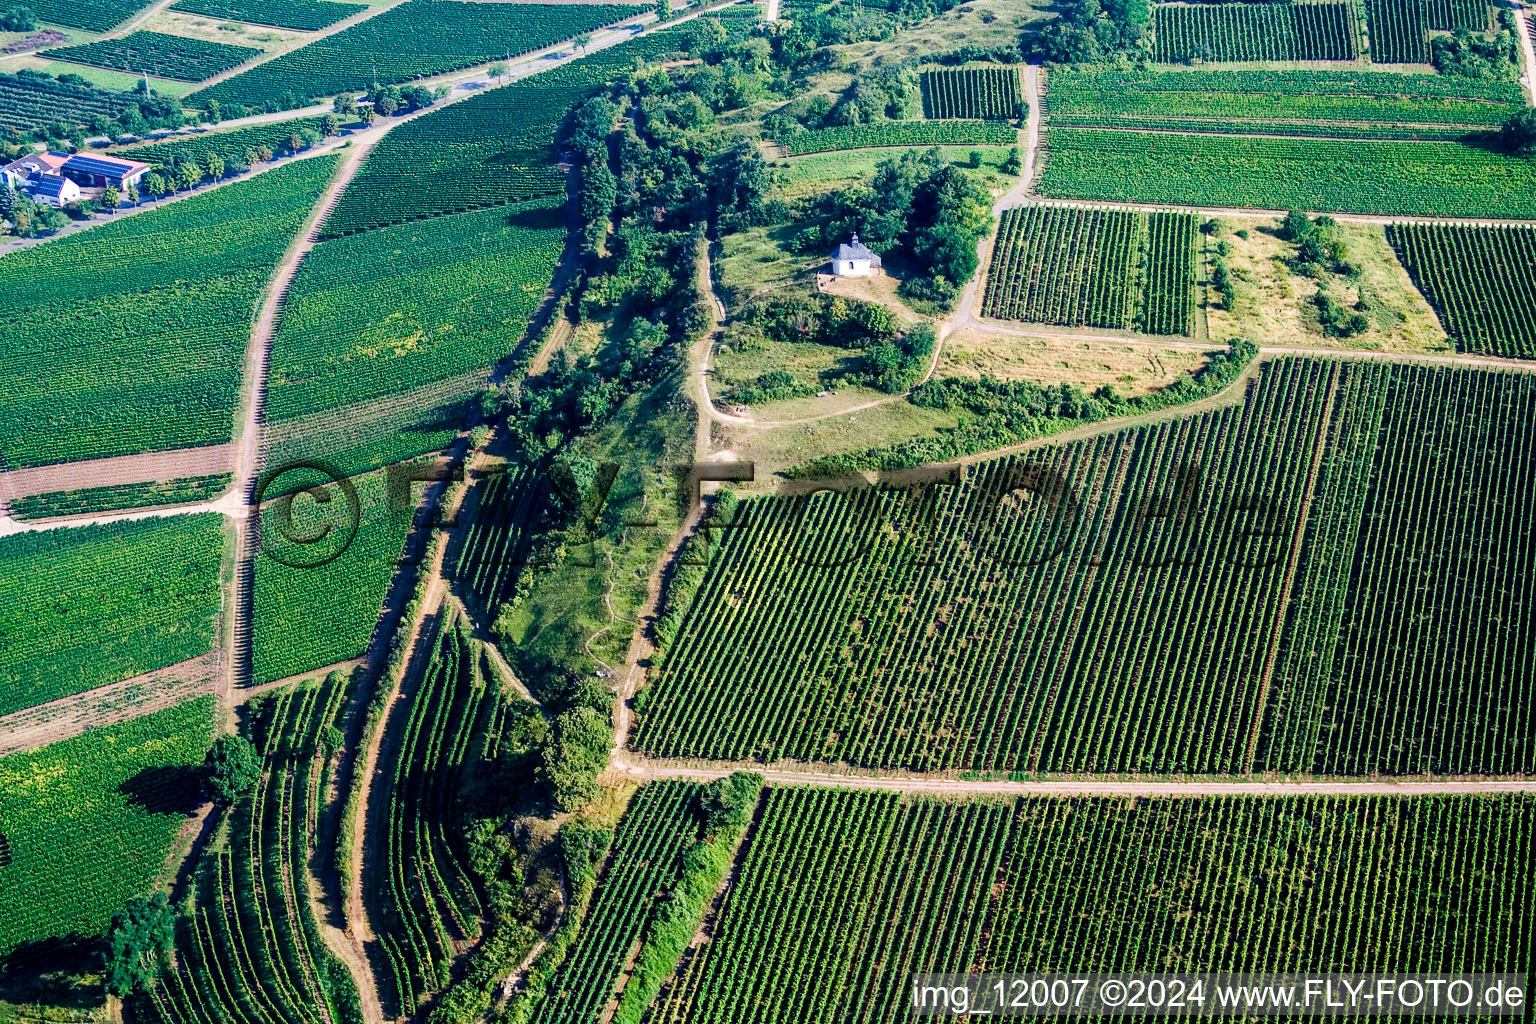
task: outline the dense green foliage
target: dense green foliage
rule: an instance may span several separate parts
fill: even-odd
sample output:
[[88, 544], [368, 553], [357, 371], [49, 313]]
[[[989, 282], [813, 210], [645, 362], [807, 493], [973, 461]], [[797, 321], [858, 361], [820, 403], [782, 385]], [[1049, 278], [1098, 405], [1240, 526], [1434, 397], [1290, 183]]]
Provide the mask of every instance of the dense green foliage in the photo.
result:
[[[1536, 678], [1511, 652], [1533, 623], [1528, 587], [1504, 585], [1528, 545], [1506, 510], [1525, 507], [1536, 481], [1500, 454], [1500, 439], [1531, 430], [1533, 376], [1370, 363], [1286, 361], [1270, 363], [1244, 405], [1087, 440], [984, 466], [959, 487], [934, 488], [914, 501], [900, 490], [745, 501], [692, 604], [645, 706], [635, 745], [656, 755], [842, 761], [871, 766], [1044, 771], [1243, 772], [1253, 768], [1334, 773], [1519, 773], [1536, 761], [1526, 704]], [[1478, 666], [1485, 655], [1519, 667], [1492, 681]], [[970, 601], [952, 601], [942, 580], [966, 579]], [[1041, 500], [1028, 506], [998, 500], [1019, 487]], [[1432, 415], [1433, 399], [1483, 414]], [[1158, 727], [1134, 711], [1151, 703], [1162, 708]], [[1404, 616], [1441, 627], [1403, 632]], [[1030, 608], [1021, 622], [999, 608]]]
[[318, 30], [365, 10], [365, 6], [360, 4], [312, 0], [178, 0], [172, 6], [173, 10], [256, 24], [304, 30]]
[[232, 474], [225, 473], [198, 477], [155, 482], [117, 485], [42, 494], [13, 499], [8, 503], [12, 517], [19, 520], [93, 514], [111, 511], [183, 504], [192, 504], [212, 500], [229, 489]]
[[230, 438], [251, 322], [271, 273], [333, 171], [333, 158], [297, 160], [240, 182], [37, 247], [8, 254], [0, 267], [0, 450], [11, 467], [220, 443]]
[[1434, 307], [1459, 350], [1494, 355], [1536, 358], [1536, 230], [1525, 227], [1496, 228], [1411, 224], [1390, 226], [1386, 234], [1417, 286]]
[[1196, 224], [1193, 214], [1151, 214], [1064, 207], [1030, 206], [1005, 211], [994, 247], [981, 308], [983, 315], [1036, 322], [1121, 329], [1137, 328], [1147, 333], [1189, 334], [1193, 324], [1196, 245]]
[[250, 741], [239, 735], [223, 735], [216, 740], [207, 757], [208, 770], [207, 787], [210, 795], [219, 803], [229, 805], [250, 792], [260, 779], [264, 769], [261, 756]]
[[813, 130], [788, 136], [783, 141], [789, 155], [794, 156], [837, 150], [886, 147], [977, 144], [984, 145], [1012, 145], [1017, 143], [1018, 133], [1014, 128], [996, 121], [945, 120], [941, 121], [885, 121], [862, 125]]
[[197, 82], [238, 66], [261, 53], [259, 49], [141, 30], [120, 38], [44, 51], [42, 57], [132, 73], [149, 73], [160, 77], [190, 82]]
[[1027, 106], [1023, 100], [1019, 71], [1015, 67], [1001, 68], [975, 68], [924, 72], [919, 76], [924, 115], [928, 118], [1016, 119], [1027, 115]]
[[251, 705], [242, 742], [254, 743], [256, 772], [249, 789], [223, 814], [228, 843], [205, 852], [195, 872], [193, 890], [178, 928], [175, 965], [162, 968], [160, 983], [132, 1001], [135, 1017], [150, 1024], [211, 1024], [236, 1019], [255, 1024], [357, 1024], [362, 1020], [358, 993], [350, 973], [324, 943], [310, 892], [309, 861], [315, 852], [316, 830], [335, 750], [326, 739], [344, 718], [350, 689], [346, 679], [335, 675], [328, 680], [263, 696]]
[[1352, 2], [1260, 3], [1241, 2], [1226, 4], [1159, 4], [1154, 7], [1155, 59], [1163, 62], [1224, 61], [1353, 60], [1358, 57], [1358, 31]]
[[[1124, 799], [1041, 797], [1003, 803], [951, 802], [848, 790], [774, 789], [713, 936], [652, 1018], [657, 1024], [823, 1020], [883, 1024], [909, 1019], [912, 973], [953, 971], [957, 963], [985, 972], [1156, 971], [1273, 971], [1281, 963], [1304, 963], [1316, 971], [1430, 970], [1527, 971], [1531, 954], [1523, 920], [1503, 910], [1532, 898], [1531, 831], [1536, 804], [1528, 794], [1495, 796]], [[1404, 915], [1434, 915], [1435, 929], [1411, 928]]]
[[1061, 6], [1061, 17], [1044, 21], [1044, 27], [1037, 31], [1027, 31], [1020, 45], [1026, 52], [1051, 64], [1081, 64], [1144, 58], [1150, 49], [1151, 6], [1148, 0], [1069, 0]]
[[506, 57], [522, 55], [636, 14], [642, 8], [605, 4], [556, 5], [456, 2], [452, 0], [412, 0], [346, 29], [288, 53], [189, 97], [190, 105], [204, 105], [215, 100], [226, 107], [232, 104], [257, 105], [275, 102], [280, 110], [300, 106], [310, 98], [366, 89], [372, 82], [403, 83], [420, 76], [438, 75]]
[[[273, 681], [361, 656], [372, 635], [394, 567], [401, 555], [413, 505], [397, 506], [390, 501], [383, 472], [355, 478], [358, 517], [355, 537], [352, 530], [350, 500], [339, 486], [320, 475], [295, 470], [276, 480], [268, 497], [279, 497], [281, 490], [313, 481], [325, 488], [326, 501], [300, 493], [288, 504], [279, 501], [263, 509], [262, 550], [255, 558], [252, 636], [254, 683]], [[323, 538], [315, 544], [291, 543], [285, 537]], [[322, 565], [309, 567], [346, 545], [337, 558]]]
[[1536, 164], [1482, 148], [1450, 142], [1341, 141], [1252, 137], [1229, 137], [1063, 128], [1049, 132], [1050, 154], [1038, 187], [1047, 196], [1196, 206], [1286, 208], [1383, 214], [1476, 217], [1536, 217]]
[[0, 870], [0, 956], [24, 944], [58, 938], [101, 935], [129, 897], [146, 895], [158, 876], [187, 814], [199, 804], [200, 765], [214, 733], [214, 698], [204, 697], [36, 750], [0, 759], [0, 834], [5, 835], [10, 859]]
[[1058, 126], [1150, 128], [1267, 134], [1443, 139], [1493, 129], [1524, 103], [1517, 83], [1422, 75], [1343, 71], [1104, 71], [1079, 69], [1054, 72], [1050, 80], [1051, 123]]
[[156, 893], [151, 897], [130, 897], [121, 912], [114, 917], [107, 936], [108, 954], [103, 986], [109, 994], [122, 998], [146, 987], [155, 980], [160, 961], [169, 953], [174, 941], [175, 916], [164, 893]]
[[220, 606], [219, 577], [225, 542], [221, 516], [206, 514], [14, 535], [0, 540], [0, 714], [6, 714], [197, 657], [213, 647], [215, 618]]

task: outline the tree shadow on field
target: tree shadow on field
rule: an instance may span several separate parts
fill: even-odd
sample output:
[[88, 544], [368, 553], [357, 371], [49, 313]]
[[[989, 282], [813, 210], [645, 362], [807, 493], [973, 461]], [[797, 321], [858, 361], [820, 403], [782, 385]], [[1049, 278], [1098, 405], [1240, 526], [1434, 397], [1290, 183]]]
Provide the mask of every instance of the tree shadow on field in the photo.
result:
[[126, 796], [131, 805], [141, 807], [150, 813], [187, 816], [194, 814], [204, 801], [203, 794], [205, 771], [201, 766], [179, 765], [151, 767], [143, 770], [120, 785], [119, 792]]
[[564, 226], [565, 213], [563, 204], [540, 206], [514, 211], [507, 218], [506, 222], [509, 226], [532, 230], [551, 230]]
[[41, 1004], [85, 1010], [101, 1004], [102, 994], [99, 986], [82, 980], [81, 973], [100, 970], [103, 953], [100, 938], [71, 934], [23, 943], [0, 957], [0, 1001], [22, 1004]]

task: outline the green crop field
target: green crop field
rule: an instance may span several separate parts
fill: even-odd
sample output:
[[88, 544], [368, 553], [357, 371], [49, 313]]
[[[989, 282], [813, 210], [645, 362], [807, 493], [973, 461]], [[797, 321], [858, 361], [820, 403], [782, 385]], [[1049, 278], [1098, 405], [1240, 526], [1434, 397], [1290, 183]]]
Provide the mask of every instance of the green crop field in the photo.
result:
[[608, 4], [578, 4], [558, 5], [457, 2], [450, 0], [412, 0], [188, 97], [189, 106], [202, 106], [208, 102], [258, 104], [285, 94], [305, 99], [367, 88], [372, 82], [401, 83], [532, 52], [637, 14], [643, 8]]
[[[328, 417], [351, 423], [369, 409], [389, 410], [397, 397], [422, 389], [432, 392], [432, 402], [414, 407], [422, 425], [438, 422], [456, 397], [459, 401], [479, 390], [492, 366], [515, 349], [547, 287], [564, 244], [563, 199], [553, 198], [390, 227], [326, 241], [313, 250], [294, 281], [272, 354], [268, 404], [270, 427], [292, 445], [303, 440], [286, 431], [287, 424], [305, 421], [304, 433], [325, 432]], [[347, 450], [320, 453], [351, 474], [380, 464], [369, 437], [352, 437]], [[442, 446], [438, 443], [411, 452], [389, 445], [390, 462]], [[388, 428], [397, 434], [405, 424], [391, 417]], [[435, 426], [426, 435], [439, 437]]]
[[136, 74], [149, 74], [180, 81], [197, 82], [233, 68], [261, 54], [259, 49], [220, 43], [148, 31], [137, 31], [121, 38], [45, 51], [40, 56], [64, 61]]
[[[898, 492], [748, 500], [743, 525], [726, 535], [647, 696], [635, 746], [658, 756], [821, 761], [892, 767], [1080, 772], [1240, 772], [1252, 767], [1346, 773], [1519, 773], [1536, 766], [1530, 706], [1536, 674], [1520, 654], [1536, 615], [1522, 588], [1505, 584], [1524, 557], [1518, 515], [1536, 495], [1536, 477], [1501, 446], [1534, 428], [1536, 375], [1287, 359], [1270, 363], [1243, 405], [986, 463], [962, 486], [911, 504]], [[1483, 656], [1509, 667], [1495, 680], [1476, 666]], [[1027, 506], [1002, 498], [1020, 487], [1041, 499]], [[1434, 416], [1437, 408], [1485, 410], [1478, 416]]]
[[197, 657], [212, 649], [220, 601], [219, 580], [226, 539], [221, 516], [209, 514], [111, 524], [18, 535], [0, 539], [0, 714], [6, 714]]
[[121, 95], [92, 87], [0, 72], [0, 128], [26, 132], [58, 122], [70, 125], [84, 125], [98, 117], [115, 118], [129, 102]]
[[943, 145], [1017, 145], [1018, 130], [997, 121], [975, 120], [923, 121], [888, 121], [865, 125], [814, 130], [795, 134], [782, 140], [790, 156], [851, 149]]
[[145, 483], [108, 486], [42, 494], [13, 499], [9, 503], [12, 517], [20, 520], [95, 514], [111, 511], [196, 503], [213, 500], [230, 488], [232, 474], [225, 473], [197, 477]]
[[254, 24], [305, 30], [318, 30], [366, 10], [366, 5], [321, 0], [179, 0], [171, 6], [173, 10]]
[[633, 67], [636, 60], [677, 50], [682, 44], [683, 28], [650, 31], [562, 65], [435, 112], [395, 129], [379, 143], [327, 221], [326, 232], [333, 236], [416, 219], [564, 193], [564, 178], [555, 165], [554, 135], [569, 109], [601, 84]]
[[537, 76], [530, 82], [497, 89], [411, 121], [389, 133], [374, 150], [326, 223], [329, 237], [427, 217], [563, 194], [566, 180], [555, 164], [554, 132], [570, 103], [580, 96], [579, 86], [560, 96], [543, 81], [559, 71]]
[[[316, 484], [324, 488], [325, 500], [302, 494], [266, 507], [262, 516], [262, 549], [256, 556], [252, 616], [252, 676], [257, 683], [281, 679], [363, 655], [373, 633], [396, 563], [400, 560], [414, 505], [391, 503], [384, 472], [350, 479], [357, 502], [338, 484], [308, 470], [293, 469], [273, 478], [268, 495], [278, 498], [283, 490]], [[322, 538], [315, 544], [292, 543], [291, 538]]]
[[1387, 236], [1419, 289], [1432, 304], [1459, 350], [1491, 355], [1536, 358], [1536, 229], [1525, 227], [1492, 228], [1414, 224], [1389, 226]]
[[254, 165], [255, 150], [265, 148], [275, 153], [303, 149], [293, 145], [295, 134], [305, 131], [322, 132], [321, 118], [297, 118], [289, 120], [253, 125], [241, 128], [180, 137], [169, 141], [115, 148], [110, 151], [112, 155], [157, 165], [171, 165], [183, 160], [191, 160], [206, 167], [208, 156], [216, 154], [228, 165], [232, 160]]
[[203, 697], [125, 723], [104, 727], [50, 746], [0, 759], [0, 832], [8, 855], [0, 863], [0, 956], [26, 944], [75, 935], [100, 935], [128, 897], [147, 894], [165, 863], [185, 818], [199, 804], [200, 767], [214, 732], [214, 697]]
[[1179, 62], [1198, 56], [1217, 61], [1355, 60], [1358, 56], [1358, 36], [1353, 4], [1346, 2], [1192, 4], [1188, 5], [1154, 4], [1155, 59], [1162, 62]]
[[1452, 139], [1472, 132], [1495, 130], [1524, 103], [1518, 83], [1453, 77], [1346, 71], [1098, 71], [1086, 69], [1056, 72], [1050, 76], [1050, 119], [1052, 126], [1151, 128], [1193, 131], [1415, 139]]
[[1329, 211], [1398, 215], [1519, 218], [1536, 216], [1536, 167], [1528, 161], [1481, 148], [1450, 142], [1380, 141], [1343, 141], [1053, 128], [1049, 133], [1049, 155], [1037, 190], [1052, 197], [1181, 205]]
[[1004, 211], [990, 265], [981, 309], [984, 316], [1064, 325], [1125, 329], [1136, 327], [1150, 334], [1189, 334], [1193, 324], [1197, 225], [1193, 214], [1147, 213], [1059, 207], [1029, 206]]
[[320, 804], [332, 752], [325, 747], [324, 731], [344, 720], [349, 686], [339, 679], [278, 692], [252, 702], [248, 710], [246, 731], [263, 758], [263, 772], [254, 789], [224, 814], [229, 829], [227, 844], [204, 854], [194, 873], [194, 902], [177, 927], [175, 964], [161, 971], [155, 983], [134, 995], [135, 1018], [154, 1024], [191, 1024], [211, 1020], [244, 1020], [256, 1024], [354, 1024], [362, 1019], [357, 989], [349, 972], [325, 944], [310, 894], [307, 865], [318, 844], [313, 825], [323, 810]]
[[1428, 4], [1422, 0], [1366, 0], [1365, 5], [1369, 19], [1372, 61], [1379, 63], [1428, 63], [1430, 58]]
[[1022, 111], [1023, 97], [1019, 72], [1015, 67], [1002, 68], [973, 68], [923, 72], [920, 77], [920, 88], [925, 118], [971, 118], [1008, 120], [1019, 117]]
[[396, 1006], [407, 1015], [442, 984], [460, 943], [479, 938], [487, 910], [469, 870], [463, 842], [458, 839], [466, 824], [455, 812], [455, 800], [465, 774], [484, 745], [484, 731], [498, 701], [497, 690], [482, 676], [479, 651], [461, 630], [451, 626], [441, 631], [423, 683], [411, 696], [409, 717], [392, 773], [387, 851], [380, 865], [386, 878], [364, 879], [365, 887], [375, 894], [390, 928], [379, 936], [390, 967], [389, 983]]
[[87, 0], [81, 3], [64, 0], [28, 0], [26, 7], [40, 19], [46, 22], [98, 32], [104, 32], [114, 27], [149, 5], [139, 0]]
[[333, 157], [295, 161], [245, 180], [44, 245], [12, 253], [0, 261], [0, 452], [9, 468], [227, 442], [231, 436], [251, 323], [270, 275], [335, 168]]
[[[1529, 936], [1515, 908], [1534, 896], [1531, 796], [1207, 798], [1121, 800], [1080, 798], [963, 803], [885, 793], [787, 787], [773, 788], [712, 935], [652, 1018], [658, 1024], [825, 1020], [883, 1024], [910, 1019], [911, 974], [924, 972], [1225, 971], [1272, 971], [1286, 963], [1317, 971], [1463, 970], [1525, 972], [1531, 960]], [[1433, 929], [1412, 925], [1426, 915], [1437, 921]]]
[[1490, 24], [1492, 9], [1487, 0], [1426, 0], [1427, 20], [1430, 29], [1448, 31], [1462, 28], [1472, 31], [1486, 31]]

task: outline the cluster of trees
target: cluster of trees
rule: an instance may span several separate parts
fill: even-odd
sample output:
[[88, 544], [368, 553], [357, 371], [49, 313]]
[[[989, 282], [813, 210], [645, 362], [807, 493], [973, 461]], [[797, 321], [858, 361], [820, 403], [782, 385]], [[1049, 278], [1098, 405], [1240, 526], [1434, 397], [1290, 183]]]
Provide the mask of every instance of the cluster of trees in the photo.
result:
[[1150, 48], [1149, 30], [1151, 18], [1149, 0], [1068, 0], [1059, 18], [1048, 21], [1038, 32], [1027, 30], [1021, 44], [1026, 53], [1052, 63], [1073, 64], [1135, 59], [1145, 57]]
[[1292, 210], [1284, 218], [1278, 233], [1283, 240], [1294, 243], [1297, 248], [1292, 264], [1294, 271], [1319, 281], [1319, 288], [1313, 298], [1324, 333], [1334, 337], [1346, 338], [1358, 335], [1369, 329], [1371, 322], [1361, 311], [1349, 309], [1329, 292], [1330, 276], [1355, 277], [1358, 270], [1351, 264], [1348, 244], [1337, 222], [1326, 214], [1310, 219], [1302, 212]]
[[1461, 28], [1449, 35], [1436, 35], [1431, 38], [1431, 63], [1443, 74], [1472, 78], [1514, 80], [1519, 76], [1519, 49], [1512, 12], [1502, 9], [1499, 13], [1499, 28], [1494, 34], [1476, 33]]
[[70, 218], [65, 212], [44, 203], [36, 203], [28, 196], [15, 190], [8, 182], [0, 182], [0, 222], [8, 223], [10, 233], [23, 238], [33, 237], [56, 230], [69, 222]]
[[887, 260], [893, 255], [912, 267], [900, 290], [908, 297], [947, 306], [978, 268], [977, 244], [991, 227], [990, 197], [984, 188], [958, 167], [945, 162], [937, 146], [919, 155], [911, 151], [879, 163], [871, 185], [859, 185], [828, 193], [811, 203], [801, 215], [807, 228], [796, 243], [804, 251], [827, 250], [857, 233], [863, 243]]
[[908, 60], [878, 63], [858, 73], [843, 93], [835, 98], [826, 94], [803, 96], [788, 103], [764, 119], [764, 131], [775, 138], [782, 139], [808, 130], [866, 124], [889, 120], [906, 120], [922, 116], [916, 60]]
[[28, 32], [35, 31], [39, 24], [34, 13], [28, 8], [21, 6], [12, 6], [0, 12], [0, 31], [13, 32]]

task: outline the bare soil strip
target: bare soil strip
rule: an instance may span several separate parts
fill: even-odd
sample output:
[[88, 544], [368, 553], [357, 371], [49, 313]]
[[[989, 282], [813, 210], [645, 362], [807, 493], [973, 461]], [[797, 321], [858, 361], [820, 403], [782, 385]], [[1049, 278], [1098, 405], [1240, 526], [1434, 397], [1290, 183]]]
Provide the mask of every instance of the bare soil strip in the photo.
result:
[[80, 735], [89, 729], [112, 725], [168, 708], [192, 697], [213, 692], [222, 652], [215, 650], [202, 656], [88, 691], [65, 697], [0, 717], [0, 757], [45, 746]]

